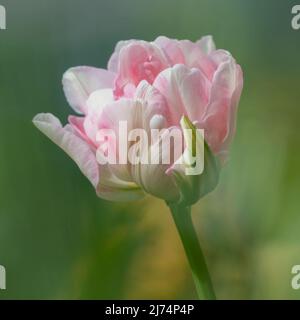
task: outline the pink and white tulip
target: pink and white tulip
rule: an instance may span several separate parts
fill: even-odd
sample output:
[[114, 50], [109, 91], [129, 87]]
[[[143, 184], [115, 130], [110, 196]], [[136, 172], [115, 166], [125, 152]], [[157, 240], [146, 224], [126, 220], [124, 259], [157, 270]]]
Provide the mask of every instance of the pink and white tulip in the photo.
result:
[[[189, 206], [214, 188], [217, 184], [219, 170], [217, 162], [223, 163], [227, 157], [230, 144], [234, 137], [237, 109], [243, 85], [242, 70], [230, 53], [224, 50], [216, 50], [214, 42], [209, 35], [194, 43], [187, 40], [182, 41], [161, 37], [152, 42], [133, 40], [119, 42], [109, 61], [107, 70], [88, 67], [78, 67], [68, 70], [63, 77], [63, 86], [66, 97], [70, 105], [79, 116], [70, 115], [67, 126], [63, 126], [57, 118], [50, 114], [38, 114], [33, 121], [36, 126], [55, 143], [61, 147], [76, 163], [95, 188], [98, 195], [104, 199], [120, 201], [139, 199], [148, 193], [172, 203], [185, 203]], [[97, 152], [102, 146], [97, 136], [99, 130], [105, 128], [117, 131], [119, 121], [128, 121], [128, 130], [142, 128], [148, 131], [154, 128], [161, 129], [184, 128], [184, 127], [204, 129], [206, 146], [205, 153], [205, 166], [203, 174], [198, 176], [184, 176], [181, 172], [185, 164], [178, 165], [177, 158], [170, 165], [156, 164], [119, 164], [113, 165], [107, 164], [101, 165], [97, 158]]]

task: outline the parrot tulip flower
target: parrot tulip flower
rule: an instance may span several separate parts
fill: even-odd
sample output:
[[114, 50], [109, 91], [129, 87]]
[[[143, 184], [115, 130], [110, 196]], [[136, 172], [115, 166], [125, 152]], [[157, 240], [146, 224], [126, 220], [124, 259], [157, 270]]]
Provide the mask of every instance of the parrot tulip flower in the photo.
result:
[[[228, 157], [229, 147], [235, 133], [237, 109], [243, 85], [242, 70], [230, 53], [224, 50], [217, 50], [211, 36], [206, 36], [195, 42], [171, 39], [162, 36], [151, 42], [137, 40], [119, 41], [108, 63], [107, 70], [90, 67], [77, 67], [69, 69], [63, 76], [63, 88], [68, 102], [77, 114], [69, 116], [67, 125], [63, 126], [59, 120], [51, 114], [38, 114], [33, 120], [35, 126], [66, 152], [75, 162], [94, 187], [98, 196], [111, 201], [126, 201], [139, 199], [149, 194], [165, 200], [171, 210], [191, 266], [199, 295], [205, 298], [215, 298], [207, 267], [191, 223], [190, 206], [217, 186], [220, 169]], [[163, 142], [166, 138], [169, 142], [174, 138], [174, 142], [168, 144], [169, 150], [165, 150]], [[153, 131], [162, 133], [154, 140], [149, 138]], [[149, 161], [150, 154], [161, 161], [154, 162]], [[139, 144], [136, 131], [143, 130], [139, 137]], [[193, 158], [195, 153], [201, 156]], [[119, 124], [126, 124], [125, 128]]]

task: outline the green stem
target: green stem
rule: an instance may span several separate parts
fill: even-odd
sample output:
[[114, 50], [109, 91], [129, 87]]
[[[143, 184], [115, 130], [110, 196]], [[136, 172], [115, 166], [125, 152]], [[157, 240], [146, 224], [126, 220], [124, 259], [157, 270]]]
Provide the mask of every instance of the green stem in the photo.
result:
[[180, 236], [187, 257], [190, 265], [199, 299], [204, 299], [215, 300], [216, 298], [213, 288], [211, 279], [209, 273], [202, 250], [199, 243], [196, 233], [194, 229], [191, 214], [191, 207], [187, 207], [175, 205], [168, 204], [173, 216], [173, 218]]

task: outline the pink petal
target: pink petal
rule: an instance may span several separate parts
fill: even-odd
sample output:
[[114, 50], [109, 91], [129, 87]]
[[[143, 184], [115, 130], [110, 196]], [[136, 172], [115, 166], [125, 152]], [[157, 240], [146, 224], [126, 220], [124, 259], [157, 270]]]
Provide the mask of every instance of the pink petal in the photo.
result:
[[205, 129], [205, 135], [208, 141], [208, 142], [214, 153], [226, 152], [231, 141], [235, 131], [235, 127], [237, 108], [243, 85], [243, 78], [241, 68], [237, 65], [232, 57], [230, 57], [224, 62], [220, 64], [214, 76], [212, 83], [212, 87], [209, 105], [207, 109], [207, 113], [203, 121], [203, 125]]
[[172, 125], [178, 125], [182, 116], [185, 115], [192, 121], [200, 120], [204, 115], [208, 101], [210, 90], [210, 83], [204, 74], [198, 69], [190, 69], [183, 65], [176, 65], [173, 67], [165, 70], [159, 74], [153, 85], [165, 98], [168, 104], [170, 117]]
[[158, 74], [160, 72], [165, 69], [168, 65], [167, 61], [162, 51], [156, 45], [142, 41], [135, 41], [137, 42], [132, 42], [121, 49], [119, 55], [119, 63], [118, 74], [115, 83], [115, 90], [114, 92], [116, 97], [121, 97], [124, 93], [124, 88], [129, 84], [134, 85], [136, 88], [142, 80], [146, 80], [151, 84], [154, 80]]
[[120, 50], [124, 47], [137, 40], [131, 40], [119, 41], [116, 46], [114, 52], [110, 58], [108, 64], [107, 69], [112, 72], [117, 73], [119, 65], [119, 58]]
[[144, 80], [142, 81], [141, 81], [135, 92], [134, 99], [138, 100], [142, 100], [146, 102], [147, 106], [147, 108], [145, 108], [145, 116], [147, 120], [147, 126], [148, 124], [149, 119], [151, 119], [156, 115], [162, 115], [162, 116], [165, 120], [169, 120], [168, 108], [166, 100], [162, 94], [153, 86], [148, 83], [148, 82]]
[[153, 42], [157, 45], [162, 49], [168, 59], [171, 66], [178, 64], [185, 64], [189, 67], [195, 67], [201, 64], [201, 59], [207, 55], [211, 53], [216, 49], [212, 36], [205, 36], [203, 37], [195, 43], [188, 40], [184, 40], [170, 39], [164, 36], [160, 36]]
[[68, 121], [72, 127], [75, 133], [81, 138], [85, 141], [92, 147], [96, 148], [97, 147], [95, 143], [90, 139], [86, 133], [84, 128], [84, 124], [85, 118], [83, 117], [79, 117], [71, 115], [68, 117]]
[[[197, 68], [201, 70], [206, 76], [210, 80], [215, 70], [215, 66], [213, 62], [209, 59], [209, 57], [204, 50], [201, 43], [194, 43], [188, 40], [181, 40], [180, 42], [180, 46], [185, 58], [185, 65], [190, 68]], [[204, 49], [207, 50], [209, 49]]]
[[176, 64], [184, 64], [185, 62], [185, 57], [181, 49], [179, 41], [174, 39], [170, 39], [164, 36], [160, 36], [153, 42], [162, 49], [169, 62], [170, 66], [172, 66]]

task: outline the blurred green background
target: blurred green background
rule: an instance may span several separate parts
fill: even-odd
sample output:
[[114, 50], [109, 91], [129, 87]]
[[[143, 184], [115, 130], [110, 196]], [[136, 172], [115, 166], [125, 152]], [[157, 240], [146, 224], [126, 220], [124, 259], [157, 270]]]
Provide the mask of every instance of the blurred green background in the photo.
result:
[[230, 163], [224, 168], [218, 189], [194, 206], [194, 220], [206, 253], [218, 298], [233, 299], [300, 299], [300, 292], [291, 288], [291, 267], [300, 263], [300, 147], [299, 121], [300, 117], [300, 32], [291, 28], [291, 8], [298, 1], [244, 0], [142, 0], [22, 0], [0, 0], [7, 10], [7, 31], [0, 31], [1, 58], [0, 63], [0, 263], [7, 269], [7, 291], [0, 291], [0, 299], [54, 299], [166, 298], [196, 298], [191, 275], [170, 215], [163, 202], [150, 197], [142, 201], [129, 204], [110, 203], [97, 198], [92, 187], [69, 158], [34, 127], [30, 121], [38, 112], [51, 112], [64, 121], [72, 111], [65, 100], [61, 86], [61, 76], [68, 67], [83, 65], [105, 67], [117, 41], [132, 38], [152, 40], [159, 35], [196, 40], [205, 34], [212, 34], [218, 47], [230, 50], [244, 69], [245, 85], [239, 111], [237, 136], [232, 147]]

